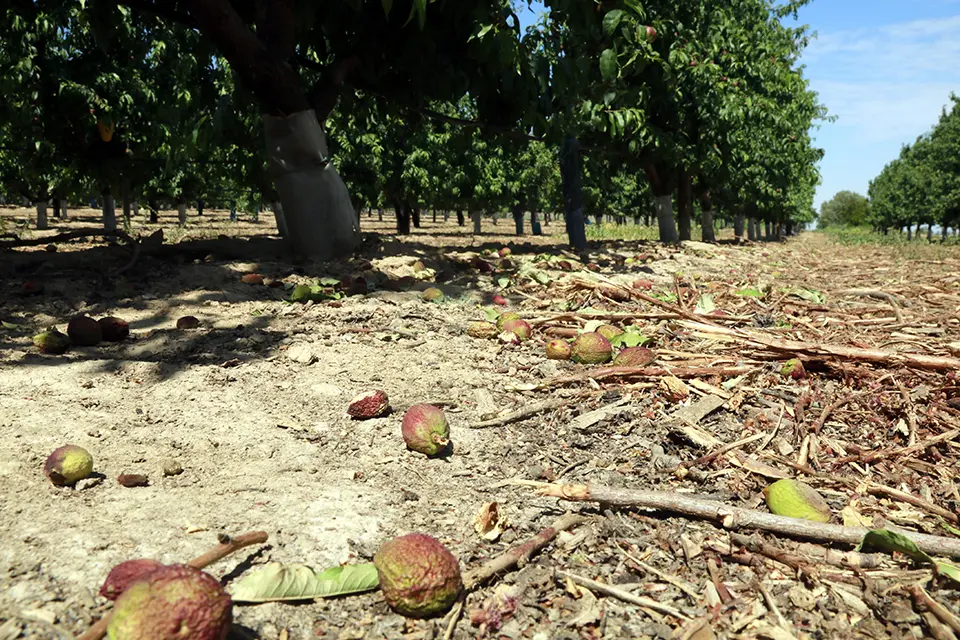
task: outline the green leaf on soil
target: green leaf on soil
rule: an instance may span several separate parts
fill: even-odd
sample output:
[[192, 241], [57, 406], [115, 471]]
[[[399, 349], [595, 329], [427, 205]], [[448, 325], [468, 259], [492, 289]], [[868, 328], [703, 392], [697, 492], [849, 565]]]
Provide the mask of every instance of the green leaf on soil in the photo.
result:
[[237, 602], [259, 602], [305, 600], [338, 596], [374, 590], [380, 585], [376, 569], [372, 563], [340, 566], [331, 568], [318, 573], [304, 565], [284, 565], [280, 563], [270, 563], [233, 583], [229, 589], [232, 599]]
[[650, 338], [640, 333], [635, 327], [631, 325], [626, 328], [624, 332], [610, 340], [612, 346], [616, 348], [641, 346], [651, 341]]
[[818, 291], [809, 289], [801, 288], [803, 289], [792, 289], [788, 290], [788, 295], [796, 297], [815, 304], [826, 304], [826, 298], [824, 294]]
[[497, 283], [500, 288], [503, 289], [507, 288], [510, 284], [510, 278], [506, 277], [501, 277], [497, 279]]
[[597, 328], [607, 323], [601, 319], [594, 319], [589, 321], [588, 321], [580, 332], [585, 333], [595, 332]]
[[9, 322], [4, 321], [0, 321], [0, 325], [5, 329], [13, 331], [25, 331], [29, 328], [27, 326]]
[[915, 560], [933, 563], [932, 558], [920, 550], [914, 542], [900, 533], [884, 529], [869, 531], [856, 548], [857, 551], [874, 551], [897, 552], [908, 556]]
[[944, 529], [955, 536], [960, 537], [960, 530], [953, 526], [941, 517], [938, 517], [941, 525]]
[[735, 295], [750, 297], [760, 298], [764, 297], [764, 293], [755, 288], [747, 287], [734, 292]]
[[341, 281], [338, 279], [330, 277], [321, 277], [318, 283], [321, 286], [329, 287], [330, 286], [335, 286], [339, 285]]
[[698, 301], [695, 309], [695, 313], [705, 315], [713, 312], [716, 308], [712, 295], [704, 293]]
[[496, 309], [492, 308], [485, 308], [484, 313], [486, 321], [491, 322], [496, 322], [502, 312]]

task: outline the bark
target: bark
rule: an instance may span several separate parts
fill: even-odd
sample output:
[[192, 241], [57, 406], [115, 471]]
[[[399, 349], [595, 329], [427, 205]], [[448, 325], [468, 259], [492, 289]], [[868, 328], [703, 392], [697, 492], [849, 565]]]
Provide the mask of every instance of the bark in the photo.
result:
[[436, 209], [433, 209], [432, 212], [432, 221], [434, 224], [437, 223], [437, 213]]
[[570, 246], [579, 252], [585, 251], [587, 247], [583, 204], [580, 153], [580, 144], [574, 136], [568, 134], [565, 138], [560, 155], [560, 168], [561, 172], [565, 222]]
[[465, 225], [465, 219], [463, 210], [458, 209], [456, 212], [457, 222], [458, 222], [458, 226], [462, 226], [461, 227]]
[[52, 202], [53, 208], [53, 216], [58, 219], [62, 218], [61, 206], [62, 200], [55, 197]]
[[753, 218], [749, 218], [747, 226], [747, 236], [749, 241], [756, 241], [758, 233], [757, 225], [757, 221]]
[[37, 230], [45, 230], [49, 228], [47, 212], [47, 201], [41, 201], [36, 203], [37, 221]]
[[122, 202], [122, 214], [124, 219], [125, 225], [129, 225], [131, 218], [131, 198], [129, 185], [124, 181], [121, 194]]
[[716, 243], [716, 237], [714, 229], [714, 224], [712, 202], [708, 193], [704, 192], [700, 196], [701, 211], [702, 241], [709, 243]]
[[687, 241], [691, 240], [692, 210], [693, 203], [692, 192], [692, 182], [691, 178], [684, 169], [681, 173], [679, 186], [677, 196], [677, 202], [678, 214], [677, 218], [678, 228], [678, 237], [680, 241]]
[[928, 223], [927, 228], [927, 240], [928, 242], [932, 242], [933, 230], [933, 225]]
[[793, 221], [788, 221], [786, 225], [786, 234], [789, 238], [789, 236], [793, 236], [795, 230]]
[[187, 223], [186, 202], [182, 197], [178, 197], [177, 201], [178, 213], [178, 225], [183, 226]]
[[764, 228], [764, 240], [771, 240], [771, 225], [769, 221], [765, 220], [763, 224]]
[[69, 220], [68, 207], [68, 201], [65, 199], [59, 199], [59, 207], [60, 217], [64, 220]]
[[673, 196], [670, 194], [655, 197], [655, 205], [660, 241], [666, 243], [674, 243], [679, 242], [679, 237], [673, 211]]
[[907, 224], [909, 225], [906, 226], [907, 230], [907, 239], [908, 241], [912, 240], [913, 233], [912, 232], [912, 225]]
[[471, 213], [473, 220], [473, 234], [481, 234], [481, 229], [482, 211], [478, 210]]
[[378, 208], [378, 221], [381, 222], [383, 221], [383, 216], [384, 212], [383, 208]]
[[411, 210], [411, 216], [414, 228], [420, 228], [421, 224], [421, 209], [418, 207], [413, 207]]
[[734, 231], [736, 240], [739, 242], [743, 240], [745, 229], [745, 216], [741, 213], [737, 213], [734, 218]]
[[132, 216], [135, 218], [139, 216], [140, 211], [139, 202], [135, 200], [135, 201], [132, 202]]
[[201, 199], [199, 199], [196, 203], [197, 216], [202, 216], [203, 214], [205, 202]]
[[531, 231], [534, 236], [539, 236], [543, 234], [538, 214], [535, 206], [531, 211]]
[[148, 200], [149, 216], [149, 223], [154, 224], [158, 223], [158, 212], [159, 206], [155, 199]]

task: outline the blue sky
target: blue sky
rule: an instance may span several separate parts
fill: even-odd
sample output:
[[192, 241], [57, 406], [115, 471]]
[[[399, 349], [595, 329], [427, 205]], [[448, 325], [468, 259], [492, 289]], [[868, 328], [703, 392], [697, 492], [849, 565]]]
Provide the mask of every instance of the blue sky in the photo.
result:
[[[865, 194], [870, 180], [891, 160], [898, 155], [902, 144], [912, 142], [935, 124], [952, 91], [960, 93], [960, 9], [960, 0], [814, 0], [799, 12], [799, 23], [808, 25], [816, 34], [801, 59], [811, 86], [837, 121], [823, 124], [814, 133], [816, 144], [826, 151], [821, 165], [822, 183], [817, 193], [816, 206], [840, 190], [852, 190]], [[520, 18], [525, 23], [532, 21], [533, 15], [526, 12]], [[543, 10], [538, 2], [535, 11]]]

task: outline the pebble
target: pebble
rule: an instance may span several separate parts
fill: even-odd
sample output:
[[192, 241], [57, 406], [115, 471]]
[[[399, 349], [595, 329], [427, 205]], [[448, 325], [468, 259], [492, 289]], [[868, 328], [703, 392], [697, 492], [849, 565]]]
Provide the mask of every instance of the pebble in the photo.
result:
[[173, 459], [168, 459], [163, 462], [163, 474], [166, 476], [175, 476], [180, 474], [183, 472], [183, 468], [181, 464], [177, 461]]
[[295, 362], [307, 365], [309, 365], [318, 359], [311, 346], [303, 343], [299, 343], [290, 346], [287, 350], [286, 353], [287, 358]]

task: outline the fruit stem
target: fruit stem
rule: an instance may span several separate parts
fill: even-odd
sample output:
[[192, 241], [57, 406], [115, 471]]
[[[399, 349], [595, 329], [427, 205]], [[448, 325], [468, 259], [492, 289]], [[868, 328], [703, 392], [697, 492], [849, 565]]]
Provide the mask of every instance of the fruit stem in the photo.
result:
[[[187, 565], [197, 569], [202, 569], [245, 547], [266, 542], [268, 538], [268, 533], [261, 531], [255, 531], [235, 537], [226, 542], [187, 562]], [[100, 640], [105, 636], [112, 611], [103, 616], [76, 640]]]

